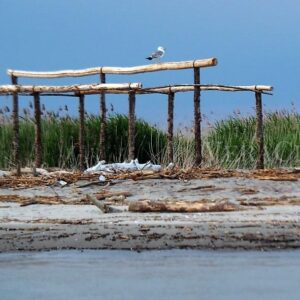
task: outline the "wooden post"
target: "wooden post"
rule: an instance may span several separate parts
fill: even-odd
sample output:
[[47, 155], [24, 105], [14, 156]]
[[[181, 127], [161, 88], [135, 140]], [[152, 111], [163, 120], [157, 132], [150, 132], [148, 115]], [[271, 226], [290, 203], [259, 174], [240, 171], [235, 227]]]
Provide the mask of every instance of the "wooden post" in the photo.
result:
[[171, 91], [168, 95], [168, 121], [167, 119], [168, 124], [167, 143], [167, 149], [168, 161], [169, 163], [173, 162], [174, 158], [173, 149], [173, 131], [174, 125], [173, 127], [174, 111], [174, 95], [176, 95], [172, 92]]
[[[201, 134], [201, 121], [200, 100], [200, 87], [195, 85], [194, 90], [194, 125], [195, 145], [195, 165], [200, 167], [201, 165], [202, 159], [202, 155]], [[200, 68], [198, 67], [194, 67], [194, 84], [200, 85]]]
[[85, 150], [84, 145], [84, 129], [85, 125], [84, 107], [84, 95], [80, 94], [82, 95], [79, 95], [79, 118], [80, 122], [79, 133], [79, 167], [82, 172], [84, 169]]
[[34, 93], [34, 106], [35, 126], [35, 166], [36, 168], [41, 167], [42, 163], [42, 150], [41, 131], [41, 117], [40, 98], [40, 94], [38, 93]]
[[128, 124], [128, 159], [131, 160], [135, 159], [135, 93], [134, 91], [130, 91], [129, 94], [129, 105]]
[[[19, 176], [21, 175], [21, 168], [20, 155], [19, 150], [20, 152], [19, 137], [19, 108], [18, 93], [13, 93], [13, 107], [12, 111], [13, 125], [13, 161], [15, 165], [16, 169], [16, 175]], [[17, 77], [16, 77], [12, 75], [11, 77], [11, 81], [13, 85], [17, 85]]]
[[264, 167], [264, 146], [263, 127], [263, 122], [262, 103], [262, 97], [261, 92], [255, 92], [256, 104], [256, 134], [257, 152], [257, 156], [256, 169], [263, 169]]
[[[100, 132], [99, 151], [99, 156], [100, 160], [106, 160], [106, 135], [106, 104], [105, 93], [103, 90], [100, 95], [100, 113], [101, 117], [100, 126]], [[106, 83], [106, 77], [104, 73], [100, 73], [100, 79], [102, 84]]]

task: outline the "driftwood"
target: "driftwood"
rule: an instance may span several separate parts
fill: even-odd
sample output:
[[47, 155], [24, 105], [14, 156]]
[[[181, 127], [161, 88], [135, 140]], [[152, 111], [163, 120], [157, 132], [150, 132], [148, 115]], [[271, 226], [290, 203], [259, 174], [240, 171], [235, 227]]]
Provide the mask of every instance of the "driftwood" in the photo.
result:
[[130, 91], [128, 99], [129, 104], [128, 119], [128, 160], [134, 160], [135, 158], [135, 104], [136, 100], [135, 93]]
[[48, 72], [20, 71], [22, 70], [7, 70], [7, 74], [11, 76], [20, 77], [43, 78], [49, 78], [72, 77], [79, 77], [93, 75], [102, 74], [100, 73], [109, 74], [136, 74], [140, 73], [160, 71], [167, 70], [172, 70], [187, 69], [197, 67], [209, 67], [217, 65], [217, 58], [208, 58], [210, 59], [193, 60], [189, 61], [173, 62], [169, 62], [138, 66], [132, 67], [97, 67], [80, 70], [67, 70]]
[[43, 152], [42, 145], [42, 138], [41, 119], [40, 96], [39, 93], [34, 93], [34, 104], [35, 128], [35, 166], [36, 168], [40, 168], [42, 164], [42, 150]]
[[177, 192], [184, 192], [196, 190], [201, 190], [206, 192], [211, 191], [216, 191], [223, 190], [225, 189], [221, 187], [217, 187], [214, 185], [202, 185], [198, 186], [193, 186], [182, 188], [176, 191]]
[[263, 119], [262, 104], [262, 100], [261, 93], [257, 92], [255, 92], [256, 104], [256, 141], [258, 150], [257, 157], [256, 165], [256, 169], [264, 169], [264, 145], [263, 126]]
[[279, 198], [273, 197], [267, 197], [259, 198], [255, 197], [250, 199], [237, 199], [242, 206], [265, 206], [284, 205], [300, 205], [300, 197], [292, 197], [284, 196]]
[[180, 92], [189, 92], [194, 91], [198, 87], [203, 91], [214, 91], [235, 92], [249, 91], [254, 92], [270, 92], [274, 89], [273, 88], [272, 86], [264, 85], [260, 85], [238, 86], [230, 86], [213, 84], [209, 84], [201, 85], [202, 84], [188, 85], [181, 84], [179, 85], [165, 86], [145, 88], [141, 90], [138, 90], [137, 93], [163, 93], [167, 94], [171, 92], [175, 93]]
[[198, 88], [202, 91], [212, 91], [235, 92], [252, 92], [267, 93], [272, 92], [273, 88], [272, 86], [262, 85], [240, 86], [228, 86], [212, 84], [210, 85], [184, 85], [186, 84], [167, 86], [163, 86], [143, 88], [141, 83], [126, 83], [122, 84], [101, 84], [79, 85], [55, 86], [44, 86], [22, 85], [0, 85], [0, 94], [4, 95], [17, 93], [24, 94], [30, 94], [37, 92], [43, 94], [53, 94], [58, 95], [66, 93], [91, 94], [100, 94], [104, 92], [108, 94], [127, 94], [131, 91], [134, 90], [136, 94], [143, 94], [160, 93], [165, 94], [183, 92], [191, 92]]
[[167, 121], [168, 125], [167, 138], [167, 150], [168, 160], [169, 162], [173, 162], [174, 158], [173, 147], [173, 135], [174, 123], [173, 125], [174, 117], [174, 100], [175, 94], [172, 92], [171, 91], [168, 95], [168, 117]]
[[111, 205], [102, 201], [97, 200], [94, 196], [88, 195], [86, 195], [87, 200], [92, 203], [96, 206], [104, 213], [120, 212], [120, 210], [118, 209], [116, 209], [110, 206]]
[[81, 94], [98, 93], [103, 92], [101, 91], [109, 92], [125, 90], [127, 93], [129, 90], [142, 89], [142, 83], [112, 83], [108, 84], [97, 84], [75, 85], [56, 86], [40, 85], [0, 85], [0, 94], [29, 93], [29, 94], [36, 93], [68, 93], [73, 92]]
[[173, 212], [184, 213], [207, 212], [224, 212], [235, 211], [240, 210], [238, 206], [227, 201], [212, 202], [200, 201], [184, 201], [172, 200], [160, 201], [144, 200], [140, 200], [142, 201], [130, 202], [128, 210], [132, 212]]
[[194, 84], [196, 85], [194, 88], [194, 130], [195, 150], [195, 166], [201, 166], [202, 158], [202, 150], [201, 129], [201, 118], [200, 97], [200, 86], [199, 88], [200, 82], [200, 69], [195, 67], [194, 70]]
[[[105, 92], [102, 92], [100, 95], [100, 115], [101, 117], [100, 122], [100, 126], [99, 145], [99, 159], [102, 160], [106, 160], [106, 99]], [[105, 74], [101, 73], [100, 76], [101, 84], [105, 84], [106, 82], [106, 78]]]
[[84, 95], [80, 95], [79, 98], [79, 105], [78, 109], [79, 115], [80, 124], [79, 133], [79, 168], [82, 172], [84, 169], [85, 149], [84, 143], [85, 131], [85, 123], [84, 118], [85, 120], [84, 103]]
[[113, 192], [107, 191], [104, 190], [104, 191], [99, 192], [93, 195], [95, 196], [97, 200], [102, 200], [106, 199], [109, 200], [113, 200], [110, 198], [117, 196], [123, 196], [124, 198], [128, 197], [132, 195], [133, 194], [127, 191], [117, 191]]
[[[12, 113], [13, 125], [13, 159], [15, 164], [17, 177], [21, 175], [21, 167], [20, 156], [19, 135], [19, 104], [18, 95], [17, 93], [13, 93], [13, 103], [12, 107], [13, 107]], [[11, 76], [11, 79], [13, 86], [17, 84], [17, 79], [15, 76]]]

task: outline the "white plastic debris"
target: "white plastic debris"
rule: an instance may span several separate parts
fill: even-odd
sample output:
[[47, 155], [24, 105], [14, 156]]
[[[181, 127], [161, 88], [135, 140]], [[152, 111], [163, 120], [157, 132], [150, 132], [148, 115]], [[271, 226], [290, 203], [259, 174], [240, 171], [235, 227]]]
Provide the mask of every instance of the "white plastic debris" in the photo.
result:
[[171, 164], [170, 162], [166, 169], [169, 170], [170, 170], [174, 169], [175, 165], [172, 161]]
[[0, 177], [4, 177], [10, 175], [10, 172], [8, 171], [4, 171], [0, 170]]
[[137, 159], [135, 159], [128, 163], [126, 162], [121, 163], [105, 164], [105, 161], [101, 161], [96, 165], [84, 171], [87, 173], [98, 172], [104, 172], [111, 173], [121, 171], [136, 171], [145, 170], [160, 171], [161, 169], [161, 165], [157, 165], [153, 164], [150, 162], [144, 163], [146, 164], [140, 164]]
[[61, 187], [65, 187], [63, 186], [67, 185], [67, 182], [63, 181], [64, 180], [59, 180], [58, 182]]
[[105, 182], [106, 181], [106, 177], [102, 175], [99, 176], [99, 181], [101, 182]]

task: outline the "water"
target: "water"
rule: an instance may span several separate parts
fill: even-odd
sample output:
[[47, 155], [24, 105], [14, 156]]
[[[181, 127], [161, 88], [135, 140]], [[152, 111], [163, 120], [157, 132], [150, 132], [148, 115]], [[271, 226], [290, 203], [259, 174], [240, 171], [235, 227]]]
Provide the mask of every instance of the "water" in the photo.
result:
[[170, 251], [153, 251], [140, 253], [125, 251], [66, 251], [31, 253], [0, 254], [0, 300], [32, 300], [36, 299], [51, 300], [70, 299], [75, 300], [82, 299], [86, 300], [95, 299], [137, 299], [141, 300], [152, 299], [231, 299], [273, 299], [300, 299], [300, 251], [262, 252], [237, 252], [178, 250]]

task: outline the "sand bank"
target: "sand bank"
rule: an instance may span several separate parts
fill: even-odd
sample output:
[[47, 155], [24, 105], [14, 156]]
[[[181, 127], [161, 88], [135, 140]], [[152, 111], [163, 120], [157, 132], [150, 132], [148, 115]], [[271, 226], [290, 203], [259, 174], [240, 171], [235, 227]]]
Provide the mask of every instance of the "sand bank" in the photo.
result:
[[[181, 180], [177, 179], [113, 180], [109, 186], [90, 185], [84, 186], [87, 181], [81, 180], [71, 183], [64, 187], [58, 185], [22, 187], [0, 187], [0, 251], [67, 249], [131, 249], [135, 250], [150, 249], [188, 248], [203, 249], [273, 249], [300, 248], [300, 184], [298, 180], [262, 180], [254, 178], [233, 177]], [[156, 201], [178, 199], [187, 201], [202, 200], [214, 202], [227, 200], [241, 208], [232, 212], [194, 213], [133, 213], [127, 211], [128, 202], [148, 199]], [[102, 192], [108, 193], [119, 192], [127, 195], [122, 198], [106, 198], [105, 200], [116, 212], [103, 214], [97, 207], [86, 202], [85, 194], [101, 195]], [[27, 198], [44, 199], [43, 197], [56, 199], [53, 205], [36, 203], [28, 206]]]

